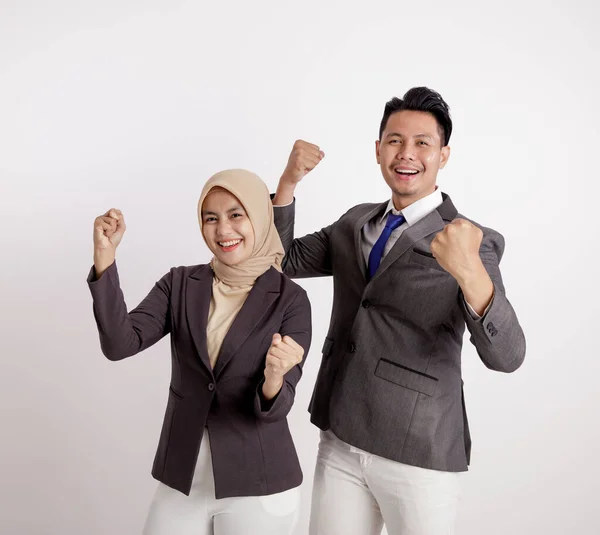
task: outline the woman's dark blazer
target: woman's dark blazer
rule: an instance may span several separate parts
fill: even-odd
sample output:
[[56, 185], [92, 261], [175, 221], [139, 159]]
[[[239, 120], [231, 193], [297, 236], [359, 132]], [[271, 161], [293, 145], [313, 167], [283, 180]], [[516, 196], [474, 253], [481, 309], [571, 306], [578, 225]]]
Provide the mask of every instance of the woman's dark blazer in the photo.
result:
[[295, 389], [303, 369], [299, 364], [286, 374], [283, 388], [273, 401], [267, 402], [261, 392], [266, 354], [274, 333], [291, 336], [308, 353], [311, 337], [311, 311], [306, 291], [272, 267], [258, 278], [224, 340], [214, 370], [210, 366], [206, 341], [206, 329], [214, 274], [208, 264], [174, 268], [157, 282], [145, 299], [128, 314], [120, 286], [117, 266], [114, 262], [98, 280], [93, 267], [88, 277], [88, 283], [93, 299], [93, 307], [103, 353], [109, 360], [120, 360], [138, 353], [151, 346], [167, 334], [171, 335], [172, 372], [165, 417], [152, 472], [153, 477], [170, 487], [189, 495], [195, 467], [204, 429], [208, 428], [212, 453], [216, 498], [273, 494], [298, 486], [302, 481], [302, 473], [286, 419], [294, 401]]

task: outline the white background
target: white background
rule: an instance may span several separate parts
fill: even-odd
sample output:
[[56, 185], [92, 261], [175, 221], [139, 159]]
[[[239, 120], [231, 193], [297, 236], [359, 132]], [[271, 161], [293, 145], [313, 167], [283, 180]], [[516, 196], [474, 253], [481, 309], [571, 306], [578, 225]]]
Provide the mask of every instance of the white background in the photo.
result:
[[[241, 166], [259, 173], [273, 190], [296, 137], [320, 144], [327, 157], [297, 190], [297, 235], [317, 230], [358, 202], [385, 200], [389, 194], [375, 161], [374, 144], [385, 101], [419, 84], [437, 89], [451, 106], [455, 128], [450, 161], [438, 181], [462, 213], [505, 234], [507, 245], [502, 265], [507, 291], [526, 332], [529, 350], [523, 368], [508, 376], [486, 370], [468, 343], [463, 354], [467, 399], [474, 443], [471, 471], [465, 477], [458, 522], [459, 535], [600, 534], [598, 440], [600, 352], [598, 348], [598, 192], [600, 11], [596, 1], [449, 2], [322, 2], [106, 0], [102, 2], [0, 0], [0, 172], [1, 180], [0, 397], [0, 532], [4, 534], [125, 535], [139, 533], [156, 484], [149, 474], [167, 399], [171, 358], [167, 339], [127, 362], [111, 363], [101, 355], [85, 279], [92, 260], [92, 221], [112, 205], [123, 210], [129, 226], [117, 257], [127, 303], [132, 308], [171, 266], [209, 261], [196, 221], [196, 203], [204, 181], [217, 170]], [[302, 281], [313, 303], [314, 339], [290, 421], [305, 473], [303, 512], [297, 534], [306, 534], [317, 436], [306, 411], [318, 366], [331, 305], [331, 281]]]

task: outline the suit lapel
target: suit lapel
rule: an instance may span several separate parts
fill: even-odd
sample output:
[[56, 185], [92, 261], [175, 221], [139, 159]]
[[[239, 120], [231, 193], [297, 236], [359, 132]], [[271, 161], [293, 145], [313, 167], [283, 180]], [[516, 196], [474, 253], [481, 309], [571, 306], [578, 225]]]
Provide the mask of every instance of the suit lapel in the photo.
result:
[[367, 222], [374, 218], [377, 214], [382, 214], [387, 206], [389, 201], [384, 202], [384, 203], [377, 205], [358, 219], [354, 227], [354, 241], [356, 254], [359, 270], [362, 275], [364, 280], [366, 280], [366, 268], [364, 256], [362, 250], [362, 229]]
[[446, 221], [450, 221], [456, 217], [457, 211], [449, 197], [443, 193], [443, 202], [438, 208], [423, 218], [414, 225], [407, 228], [400, 236], [397, 241], [389, 252], [383, 259], [376, 273], [372, 280], [377, 279], [391, 265], [414, 244], [418, 241], [432, 234], [440, 231], [445, 227]]
[[213, 272], [209, 265], [204, 265], [190, 275], [186, 289], [186, 314], [189, 330], [201, 361], [212, 376], [212, 371], [208, 354], [206, 331], [209, 310], [212, 293]]
[[242, 307], [237, 315], [224, 339], [214, 370], [214, 374], [217, 379], [232, 358], [263, 318], [280, 294], [280, 274], [275, 268], [271, 268], [258, 278]]
[[458, 212], [449, 196], [442, 192], [442, 196], [443, 200], [442, 204], [437, 208], [437, 212], [439, 213], [443, 220], [449, 222], [453, 220], [458, 216]]

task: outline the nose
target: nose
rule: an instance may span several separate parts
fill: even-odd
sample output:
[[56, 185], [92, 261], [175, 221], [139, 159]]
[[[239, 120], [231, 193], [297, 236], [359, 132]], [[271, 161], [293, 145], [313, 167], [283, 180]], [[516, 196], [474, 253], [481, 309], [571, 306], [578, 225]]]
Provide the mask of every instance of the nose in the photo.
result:
[[409, 143], [404, 143], [399, 146], [397, 151], [396, 158], [399, 160], [414, 160], [414, 146]]
[[229, 235], [233, 232], [231, 232], [232, 228], [230, 222], [228, 218], [222, 218], [218, 220], [217, 227], [217, 237], [224, 237]]

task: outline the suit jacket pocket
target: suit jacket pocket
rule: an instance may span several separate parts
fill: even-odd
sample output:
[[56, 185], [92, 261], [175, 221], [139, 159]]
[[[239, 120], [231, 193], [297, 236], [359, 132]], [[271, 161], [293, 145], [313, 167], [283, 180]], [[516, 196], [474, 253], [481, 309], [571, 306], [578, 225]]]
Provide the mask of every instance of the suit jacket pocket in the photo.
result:
[[328, 356], [329, 356], [332, 350], [333, 344], [333, 339], [329, 338], [326, 337], [324, 343], [322, 350], [323, 357]]
[[180, 393], [174, 389], [172, 385], [170, 385], [169, 388], [170, 394], [175, 398], [179, 400], [182, 400], [184, 396]]
[[154, 461], [153, 468], [153, 473], [158, 474], [159, 478], [164, 473], [171, 434], [177, 400], [170, 387], [170, 393], [161, 430], [159, 442]]
[[431, 253], [424, 251], [413, 249], [410, 259], [411, 262], [419, 264], [425, 267], [438, 270], [447, 273], [444, 269], [433, 256]]
[[438, 379], [434, 377], [390, 361], [385, 359], [380, 359], [375, 371], [375, 375], [383, 379], [404, 387], [424, 394], [430, 396], [434, 396], [438, 389]]

